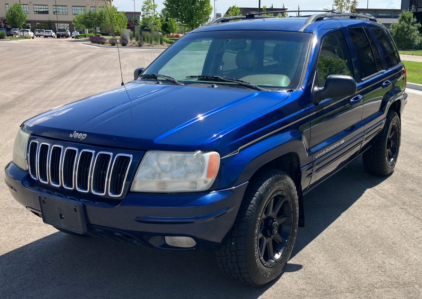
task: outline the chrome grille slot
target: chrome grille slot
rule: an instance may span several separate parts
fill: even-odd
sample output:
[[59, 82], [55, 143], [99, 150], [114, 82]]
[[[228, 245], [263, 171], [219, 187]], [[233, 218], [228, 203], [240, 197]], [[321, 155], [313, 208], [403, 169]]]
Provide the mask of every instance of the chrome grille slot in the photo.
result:
[[99, 195], [106, 195], [106, 190], [107, 180], [109, 172], [112, 159], [112, 153], [103, 152], [99, 152], [96, 156], [92, 173], [92, 180], [91, 184], [92, 188], [92, 193]]
[[61, 170], [61, 160], [63, 151], [63, 147], [62, 146], [54, 145], [51, 150], [49, 164], [49, 171], [50, 181], [51, 185], [58, 187], [61, 185], [61, 178], [60, 174]]
[[132, 159], [131, 155], [118, 154], [114, 160], [110, 176], [109, 187], [109, 195], [113, 197], [118, 197], [122, 195], [124, 187], [124, 183], [125, 183]]
[[39, 181], [45, 184], [48, 184], [48, 167], [49, 153], [50, 145], [46, 143], [41, 143], [41, 144], [38, 151], [38, 173]]
[[38, 147], [39, 143], [36, 141], [31, 141], [29, 148], [28, 157], [29, 173], [32, 178], [36, 180], [38, 179], [37, 166], [37, 155]]
[[62, 173], [63, 187], [67, 189], [73, 190], [74, 188], [74, 174], [76, 169], [76, 165], [78, 150], [74, 148], [66, 148], [62, 164]]
[[89, 192], [91, 172], [94, 156], [95, 152], [90, 150], [82, 150], [78, 158], [76, 177], [76, 187], [78, 191], [86, 193]]
[[39, 181], [44, 184], [48, 184], [55, 187], [86, 193], [90, 192], [96, 195], [103, 196], [118, 197], [122, 196], [129, 171], [133, 159], [132, 155], [122, 153], [118, 154], [111, 152], [101, 151], [97, 152], [90, 149], [80, 149], [38, 140], [31, 140], [28, 149], [27, 156], [29, 168], [29, 173], [32, 179]]

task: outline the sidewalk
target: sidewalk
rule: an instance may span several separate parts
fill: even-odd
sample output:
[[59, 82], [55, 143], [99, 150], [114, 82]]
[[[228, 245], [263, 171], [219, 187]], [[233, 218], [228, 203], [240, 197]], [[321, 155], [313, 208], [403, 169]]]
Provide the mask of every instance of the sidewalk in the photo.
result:
[[422, 62], [422, 56], [410, 55], [401, 54], [401, 56], [400, 54], [401, 60], [406, 61]]

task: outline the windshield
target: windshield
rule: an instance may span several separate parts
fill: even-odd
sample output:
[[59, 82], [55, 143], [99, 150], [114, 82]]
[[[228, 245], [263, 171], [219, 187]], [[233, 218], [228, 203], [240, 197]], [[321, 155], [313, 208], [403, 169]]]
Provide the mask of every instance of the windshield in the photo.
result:
[[[187, 78], [191, 76], [217, 76], [245, 81], [249, 83], [267, 88], [286, 89], [296, 89], [300, 80], [311, 35], [304, 33], [296, 33], [273, 31], [213, 31], [188, 34], [177, 42], [148, 67], [145, 74], [158, 74], [170, 76], [185, 84], [194, 83], [199, 81], [203, 82], [202, 78]], [[234, 84], [231, 82], [218, 82], [218, 84]]]

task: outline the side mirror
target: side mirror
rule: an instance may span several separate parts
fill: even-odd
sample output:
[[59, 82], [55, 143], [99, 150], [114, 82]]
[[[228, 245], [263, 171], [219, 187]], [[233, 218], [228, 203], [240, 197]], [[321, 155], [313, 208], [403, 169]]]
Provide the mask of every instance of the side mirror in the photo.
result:
[[314, 104], [317, 104], [323, 100], [329, 98], [333, 98], [350, 96], [356, 93], [356, 88], [357, 88], [355, 80], [351, 76], [341, 75], [330, 75], [326, 80], [324, 88], [315, 88], [314, 93], [314, 98], [313, 100]]
[[134, 75], [134, 80], [138, 79], [138, 78], [145, 70], [145, 68], [137, 68], [136, 70], [135, 68]]

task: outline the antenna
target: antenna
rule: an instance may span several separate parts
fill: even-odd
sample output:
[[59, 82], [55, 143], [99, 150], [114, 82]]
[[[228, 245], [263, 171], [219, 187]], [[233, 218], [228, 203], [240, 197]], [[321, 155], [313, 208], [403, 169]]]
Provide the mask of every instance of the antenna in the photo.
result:
[[[111, 1], [106, 0], [105, 2], [105, 6], [107, 10], [106, 12], [107, 12], [110, 23], [110, 29], [112, 30], [113, 36], [116, 31], [115, 29], [114, 18], [112, 17], [111, 10], [113, 6]], [[120, 54], [118, 42], [116, 42], [117, 49], [118, 51], [119, 65], [121, 77], [121, 86], [123, 86], [124, 87], [127, 94], [129, 100], [130, 100], [130, 96], [126, 87], [124, 83], [122, 69]]]

